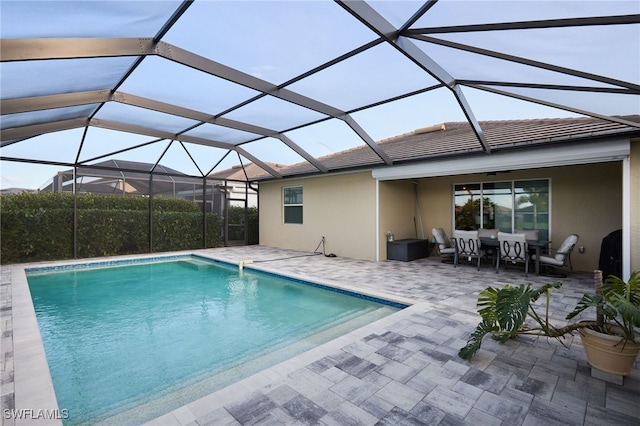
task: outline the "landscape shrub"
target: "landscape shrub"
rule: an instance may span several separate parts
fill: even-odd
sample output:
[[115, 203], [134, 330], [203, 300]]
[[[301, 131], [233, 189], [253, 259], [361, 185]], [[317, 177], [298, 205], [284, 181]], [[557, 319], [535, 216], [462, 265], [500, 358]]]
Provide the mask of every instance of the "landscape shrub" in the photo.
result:
[[[2, 264], [74, 258], [73, 212], [74, 196], [68, 193], [42, 193], [6, 194], [0, 197], [0, 260]], [[77, 194], [77, 257], [107, 256], [121, 254], [149, 253], [149, 199], [145, 197], [129, 197], [88, 194]], [[203, 228], [201, 207], [195, 201], [159, 197], [153, 199], [153, 252], [203, 248], [202, 232]], [[216, 214], [206, 213], [207, 224], [206, 247], [216, 247], [220, 245], [221, 220]]]

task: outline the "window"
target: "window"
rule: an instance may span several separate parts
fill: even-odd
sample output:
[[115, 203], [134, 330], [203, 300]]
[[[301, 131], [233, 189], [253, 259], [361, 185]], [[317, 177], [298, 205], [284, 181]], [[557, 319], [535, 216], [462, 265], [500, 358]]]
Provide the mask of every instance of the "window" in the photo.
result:
[[302, 186], [297, 186], [293, 187], [283, 187], [283, 198], [284, 224], [303, 224], [303, 190]]
[[498, 229], [504, 232], [511, 232], [512, 228], [513, 197], [512, 186], [512, 182], [497, 182], [493, 183], [483, 183], [483, 228], [494, 229]]
[[471, 184], [459, 184], [454, 186], [454, 207], [455, 229], [472, 230], [481, 228], [496, 229], [505, 232], [512, 232], [516, 229], [539, 229], [539, 238], [547, 240], [549, 236], [549, 179], [513, 181], [475, 183]]
[[455, 195], [454, 199], [455, 205], [455, 229], [468, 230], [478, 229], [480, 222], [480, 210], [481, 188], [480, 184], [468, 184], [464, 185], [455, 185]]
[[515, 203], [514, 218], [514, 229], [539, 229], [539, 239], [549, 240], [549, 212], [549, 184], [548, 180], [533, 180], [531, 181], [518, 181], [514, 182], [514, 199]]

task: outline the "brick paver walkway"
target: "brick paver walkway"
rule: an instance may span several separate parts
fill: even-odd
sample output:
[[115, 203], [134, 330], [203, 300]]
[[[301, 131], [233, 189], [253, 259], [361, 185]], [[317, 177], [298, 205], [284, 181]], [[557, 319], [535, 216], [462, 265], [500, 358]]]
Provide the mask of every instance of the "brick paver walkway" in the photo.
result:
[[[482, 349], [470, 363], [456, 356], [479, 319], [475, 306], [478, 292], [489, 285], [550, 282], [556, 279], [532, 274], [525, 278], [522, 268], [514, 267], [497, 275], [490, 265], [484, 265], [479, 273], [472, 265], [451, 266], [431, 257], [410, 262], [371, 262], [337, 257], [333, 258], [259, 246], [202, 250], [197, 253], [235, 263], [249, 259], [255, 263], [246, 266], [323, 283], [356, 288], [368, 293], [414, 301], [412, 306], [170, 412], [148, 423], [152, 425], [435, 425], [640, 425], [640, 372], [638, 364], [622, 385], [592, 376], [578, 337], [566, 339], [563, 345], [554, 340], [521, 337], [502, 345], [487, 338]], [[575, 273], [563, 279], [564, 287], [554, 299], [551, 314], [559, 325], [584, 292], [592, 291], [592, 275]], [[3, 343], [10, 337], [10, 304], [3, 300]], [[13, 374], [3, 370], [3, 405], [12, 399], [7, 389], [13, 389]], [[2, 295], [10, 294], [6, 283], [11, 275], [3, 271]], [[3, 348], [3, 369], [10, 367], [9, 356]]]
[[[554, 340], [522, 338], [500, 345], [489, 339], [471, 363], [457, 357], [457, 352], [477, 323], [476, 303], [477, 293], [489, 285], [498, 286], [523, 282], [544, 283], [557, 279], [530, 274], [526, 279], [519, 266], [498, 274], [487, 264], [479, 273], [474, 266], [462, 265], [456, 268], [433, 257], [409, 262], [374, 262], [319, 256], [292, 257], [301, 253], [255, 246], [208, 250], [209, 255], [233, 262], [249, 259], [256, 261], [253, 266], [284, 274], [370, 290], [377, 293], [408, 298], [417, 302], [412, 307], [309, 353], [300, 356], [156, 419], [152, 424], [271, 425], [311, 424], [330, 425], [465, 425], [637, 425], [640, 421], [640, 371], [636, 368], [622, 386], [592, 377], [579, 337], [566, 339], [565, 346]], [[553, 316], [559, 324], [583, 294], [592, 290], [592, 274], [573, 274], [563, 279], [564, 287], [552, 305]]]

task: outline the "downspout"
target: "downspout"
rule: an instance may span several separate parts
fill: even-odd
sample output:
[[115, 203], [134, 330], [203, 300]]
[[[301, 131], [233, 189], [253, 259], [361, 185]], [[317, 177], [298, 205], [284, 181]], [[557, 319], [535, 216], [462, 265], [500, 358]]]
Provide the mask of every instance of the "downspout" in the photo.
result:
[[414, 186], [415, 197], [416, 203], [416, 208], [418, 216], [419, 226], [420, 224], [421, 239], [425, 239], [424, 229], [423, 224], [421, 213], [421, 209], [419, 201], [418, 190], [418, 182], [417, 180], [413, 180], [412, 182]]

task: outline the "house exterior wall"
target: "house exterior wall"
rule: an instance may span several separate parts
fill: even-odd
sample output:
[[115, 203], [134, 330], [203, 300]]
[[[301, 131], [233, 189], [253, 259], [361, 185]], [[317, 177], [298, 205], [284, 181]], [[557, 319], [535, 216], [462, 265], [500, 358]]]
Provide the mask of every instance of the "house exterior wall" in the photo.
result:
[[430, 231], [434, 227], [443, 227], [449, 236], [452, 232], [453, 214], [452, 209], [454, 184], [508, 180], [549, 178], [551, 182], [551, 246], [556, 249], [568, 234], [575, 233], [579, 235], [578, 247], [583, 246], [586, 252], [579, 253], [577, 247], [572, 255], [572, 262], [575, 270], [584, 271], [592, 271], [598, 268], [601, 241], [609, 232], [622, 228], [622, 166], [620, 161], [614, 162], [516, 171], [495, 176], [486, 176], [486, 174], [474, 174], [420, 179], [419, 184], [420, 201], [423, 209], [424, 227]]
[[417, 238], [420, 232], [417, 220], [416, 201], [414, 185], [411, 180], [402, 180], [400, 181], [384, 181], [379, 183], [380, 211], [380, 255], [381, 259], [386, 259], [386, 252], [387, 232], [393, 233], [395, 240]]
[[630, 149], [630, 228], [630, 266], [631, 271], [640, 270], [640, 139], [631, 140]]
[[[443, 227], [450, 236], [453, 222], [453, 184], [464, 183], [549, 178], [551, 182], [551, 246], [556, 249], [568, 234], [575, 233], [581, 236], [577, 246], [585, 247], [584, 254], [576, 249], [572, 255], [574, 270], [590, 272], [597, 269], [602, 239], [609, 233], [622, 227], [622, 163], [617, 161], [603, 163], [523, 170], [491, 176], [477, 174], [384, 181], [378, 182], [379, 210], [379, 227], [376, 227], [376, 182], [368, 171], [260, 183], [260, 244], [309, 252], [315, 249], [323, 235], [326, 239], [326, 252], [342, 256], [369, 260], [386, 259], [386, 232], [391, 231], [396, 239], [421, 237], [421, 219], [425, 238], [431, 238], [432, 227]], [[640, 268], [640, 143], [632, 144], [631, 160], [631, 271]], [[302, 185], [304, 192], [304, 221], [303, 225], [283, 224], [282, 187]], [[421, 215], [416, 211], [415, 182], [417, 186]]]
[[[358, 172], [260, 183], [259, 198], [259, 206], [260, 244], [268, 246], [311, 252], [317, 247], [324, 235], [326, 254], [333, 253], [339, 256], [371, 260], [375, 260], [376, 204], [376, 184], [369, 171]], [[303, 186], [303, 224], [283, 224], [283, 188], [298, 185]]]

